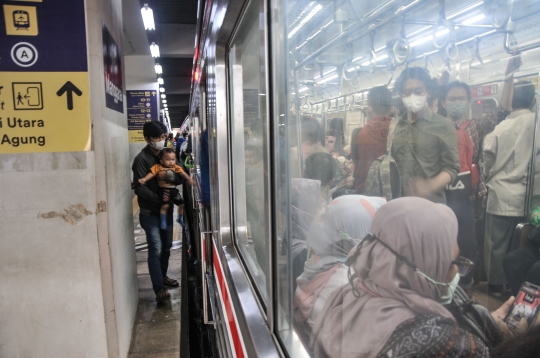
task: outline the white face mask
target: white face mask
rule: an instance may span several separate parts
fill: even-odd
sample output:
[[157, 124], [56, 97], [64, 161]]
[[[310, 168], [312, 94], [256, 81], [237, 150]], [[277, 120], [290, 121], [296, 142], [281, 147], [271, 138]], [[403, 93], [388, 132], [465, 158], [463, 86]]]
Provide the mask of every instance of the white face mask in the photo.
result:
[[412, 94], [408, 97], [402, 98], [403, 103], [408, 110], [414, 112], [412, 113], [417, 113], [425, 107], [427, 98], [427, 94], [422, 96], [420, 96]]
[[445, 295], [440, 297], [437, 301], [439, 303], [443, 305], [451, 304], [454, 293], [459, 282], [460, 278], [459, 274], [456, 273], [455, 277], [453, 279], [448, 285], [448, 287]]
[[152, 141], [149, 143], [151, 147], [157, 150], [161, 150], [163, 149], [165, 144], [165, 140], [161, 140], [163, 141], [153, 142]]

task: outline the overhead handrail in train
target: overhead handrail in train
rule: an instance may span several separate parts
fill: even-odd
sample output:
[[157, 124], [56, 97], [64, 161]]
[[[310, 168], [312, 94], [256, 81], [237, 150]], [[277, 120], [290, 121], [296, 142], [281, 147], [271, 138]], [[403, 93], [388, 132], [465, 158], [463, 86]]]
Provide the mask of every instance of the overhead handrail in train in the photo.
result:
[[[497, 30], [501, 30], [505, 29], [509, 21], [510, 21], [513, 7], [513, 0], [492, 0], [487, 4], [487, 8], [492, 18], [492, 26]], [[503, 15], [500, 17], [497, 15], [499, 14]]]
[[393, 64], [400, 65], [406, 62], [411, 51], [411, 47], [406, 37], [405, 30], [405, 16], [403, 16], [402, 19], [400, 34], [400, 38], [395, 42], [392, 48], [393, 58]]
[[[454, 28], [451, 22], [446, 19], [445, 8], [445, 0], [439, 0], [439, 18], [436, 24], [433, 28], [433, 43], [436, 48], [439, 49], [445, 48], [448, 44], [453, 35]], [[444, 30], [448, 30], [447, 35], [443, 34]], [[437, 40], [441, 37], [442, 41]]]
[[[454, 61], [458, 59], [459, 55], [459, 49], [455, 42], [450, 42], [447, 46], [445, 50], [446, 54], [448, 60], [450, 60]], [[452, 50], [455, 54], [452, 55]]]
[[[353, 30], [358, 30], [358, 25], [369, 24], [369, 31], [372, 32], [386, 24], [397, 16], [413, 10], [428, 0], [416, 0], [409, 4], [401, 6], [391, 15], [379, 21], [374, 22], [380, 14], [384, 10], [398, 3], [405, 3], [405, 1], [393, 0], [395, 1], [390, 1], [376, 11], [367, 15], [362, 18], [362, 23], [349, 26], [344, 32], [330, 40], [299, 63], [295, 67], [296, 70], [301, 66], [313, 60], [329, 48], [333, 46], [341, 40], [348, 38], [352, 34]], [[347, 43], [351, 43], [356, 42], [351, 40], [347, 40]]]
[[[472, 69], [483, 69], [484, 65], [483, 61], [480, 54], [480, 38], [477, 36], [474, 37], [475, 45], [475, 50], [469, 62], [469, 68]], [[473, 64], [474, 60], [478, 60], [478, 64]]]

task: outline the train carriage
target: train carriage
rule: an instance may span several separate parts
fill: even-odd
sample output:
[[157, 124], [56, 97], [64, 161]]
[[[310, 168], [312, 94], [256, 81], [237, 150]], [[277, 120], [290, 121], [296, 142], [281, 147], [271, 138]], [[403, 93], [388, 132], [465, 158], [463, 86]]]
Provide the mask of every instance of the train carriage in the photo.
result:
[[[210, 0], [200, 3], [190, 105], [189, 125], [193, 144], [193, 166], [191, 173], [198, 183], [192, 190], [185, 189], [189, 210], [185, 248], [189, 302], [189, 329], [191, 354], [199, 356], [244, 357], [308, 357], [314, 354], [309, 332], [316, 317], [298, 319], [298, 303], [296, 297], [298, 272], [313, 253], [309, 224], [323, 207], [330, 204], [338, 189], [347, 185], [342, 170], [325, 183], [322, 166], [310, 177], [307, 158], [318, 153], [348, 160], [347, 151], [353, 133], [365, 127], [371, 117], [368, 93], [373, 87], [384, 86], [393, 91], [394, 116], [399, 116], [400, 97], [395, 81], [406, 68], [420, 67], [433, 78], [432, 108], [440, 113], [444, 100], [438, 93], [445, 84], [457, 80], [470, 85], [466, 118], [483, 119], [502, 106], [505, 81], [528, 82], [537, 89], [540, 64], [539, 24], [540, 2], [535, 0], [387, 0], [383, 1], [251, 0]], [[538, 206], [539, 181], [535, 181], [537, 116], [533, 144], [525, 156], [514, 160], [527, 164], [527, 189], [521, 228], [525, 231], [528, 214]], [[476, 240], [480, 248], [475, 277], [476, 283], [487, 280], [481, 260], [481, 248], [484, 236], [482, 199], [475, 198]], [[320, 182], [301, 206], [297, 205], [298, 178], [310, 178]], [[518, 55], [523, 63], [508, 74], [504, 69]], [[487, 306], [498, 305], [500, 301], [487, 297]], [[519, 229], [511, 245], [520, 246]], [[321, 311], [318, 302], [309, 312]], [[304, 240], [297, 241], [301, 228]]]

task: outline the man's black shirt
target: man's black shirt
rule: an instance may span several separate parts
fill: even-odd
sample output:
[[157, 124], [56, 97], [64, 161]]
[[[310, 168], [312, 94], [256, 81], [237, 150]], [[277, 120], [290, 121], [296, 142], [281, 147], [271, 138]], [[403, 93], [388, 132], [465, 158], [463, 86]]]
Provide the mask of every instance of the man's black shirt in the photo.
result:
[[[145, 185], [141, 185], [138, 180], [144, 177], [149, 173], [152, 166], [159, 163], [159, 157], [153, 152], [151, 148], [147, 145], [135, 158], [132, 165], [134, 190], [138, 198], [138, 203], [142, 213], [145, 213], [155, 215], [159, 215], [161, 204], [161, 200], [159, 188], [155, 177], [148, 181]], [[169, 171], [169, 173], [174, 173], [174, 179], [172, 182], [176, 185], [182, 184], [184, 180], [179, 174]], [[170, 204], [169, 211], [173, 211], [173, 205]]]

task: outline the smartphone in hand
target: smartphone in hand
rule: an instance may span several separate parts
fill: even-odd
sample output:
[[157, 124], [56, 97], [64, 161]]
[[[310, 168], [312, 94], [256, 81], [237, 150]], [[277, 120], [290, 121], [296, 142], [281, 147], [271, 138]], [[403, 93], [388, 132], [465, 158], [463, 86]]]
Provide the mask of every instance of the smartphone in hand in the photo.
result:
[[510, 310], [504, 321], [512, 328], [517, 329], [522, 319], [524, 319], [529, 327], [533, 324], [540, 310], [540, 287], [525, 281], [520, 289]]

